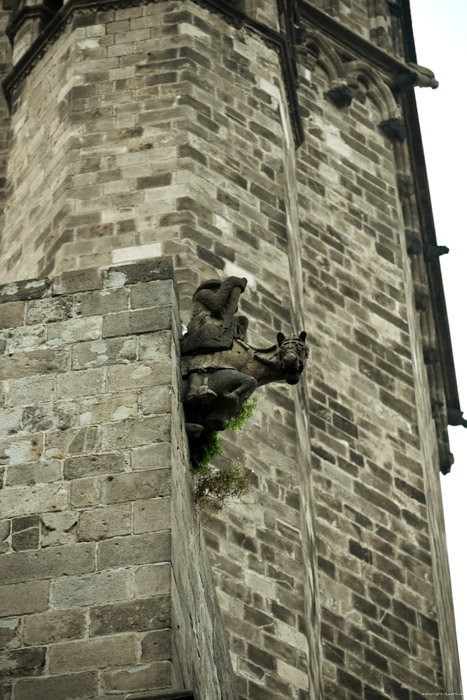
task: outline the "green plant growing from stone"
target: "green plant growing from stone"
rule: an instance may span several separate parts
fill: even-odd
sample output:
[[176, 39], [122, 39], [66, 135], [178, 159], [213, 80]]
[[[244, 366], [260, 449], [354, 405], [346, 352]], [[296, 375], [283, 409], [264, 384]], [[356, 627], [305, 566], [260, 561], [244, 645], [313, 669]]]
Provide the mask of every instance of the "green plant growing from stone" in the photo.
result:
[[[194, 467], [193, 471], [198, 478], [195, 490], [195, 501], [199, 507], [211, 512], [209, 519], [217, 512], [221, 510], [228, 499], [238, 498], [249, 491], [251, 485], [250, 472], [245, 466], [231, 463], [216, 468], [212, 463], [215, 457], [223, 455], [223, 441], [217, 430], [208, 434], [202, 442], [198, 444], [192, 456]], [[225, 429], [235, 431], [242, 427], [247, 420], [252, 416], [257, 404], [257, 397], [245, 400], [239, 413], [226, 424]]]

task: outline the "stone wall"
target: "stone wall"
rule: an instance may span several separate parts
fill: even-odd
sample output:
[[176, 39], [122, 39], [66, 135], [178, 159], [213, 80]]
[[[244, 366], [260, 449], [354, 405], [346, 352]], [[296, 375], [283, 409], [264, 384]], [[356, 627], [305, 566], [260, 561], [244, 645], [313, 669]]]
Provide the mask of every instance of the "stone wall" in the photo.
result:
[[1, 287], [0, 422], [0, 457], [1, 481], [0, 630], [3, 650], [0, 659], [1, 697], [14, 700], [104, 697], [140, 691], [189, 688], [206, 697], [236, 698], [226, 646], [202, 535], [193, 508], [192, 490], [179, 399], [179, 322], [172, 267], [166, 258], [133, 265], [68, 273], [54, 279], [31, 280]]
[[[300, 3], [308, 38], [300, 50], [300, 112], [306, 139], [296, 152], [284, 58], [269, 33], [277, 24], [272, 3], [244, 2], [241, 7], [269, 26], [268, 32], [249, 22], [238, 27], [210, 4], [176, 0], [129, 7], [83, 9], [73, 14], [13, 91], [12, 144], [7, 173], [11, 189], [3, 236], [4, 275], [11, 279], [163, 254], [173, 255], [180, 289], [182, 318], [187, 321], [191, 295], [201, 280], [235, 274], [249, 279], [240, 310], [250, 318], [249, 339], [255, 347], [271, 345], [277, 331], [307, 330], [313, 351], [302, 387], [268, 386], [258, 392], [258, 409], [240, 433], [226, 436], [226, 457], [243, 461], [254, 469], [252, 494], [206, 527], [206, 536], [239, 694], [242, 700], [324, 697], [418, 700], [422, 692], [458, 692], [459, 679], [446, 552], [438, 543], [443, 540], [436, 433], [430, 412], [430, 388], [423, 362], [421, 318], [414, 305], [415, 285], [427, 283], [407, 257], [405, 233], [408, 224], [399, 190], [400, 176], [413, 180], [405, 144], [394, 145], [379, 129], [380, 121], [403, 115], [389, 87], [393, 77], [338, 42], [305, 18], [309, 3]], [[322, 10], [359, 35], [390, 49], [387, 3], [341, 2], [317, 3]], [[351, 105], [340, 110], [327, 93], [346, 77], [355, 91]], [[186, 598], [172, 596], [186, 635], [192, 627]], [[180, 574], [191, 588], [200, 582], [193, 570], [182, 568], [186, 555], [179, 549]], [[416, 215], [409, 224], [420, 234]]]

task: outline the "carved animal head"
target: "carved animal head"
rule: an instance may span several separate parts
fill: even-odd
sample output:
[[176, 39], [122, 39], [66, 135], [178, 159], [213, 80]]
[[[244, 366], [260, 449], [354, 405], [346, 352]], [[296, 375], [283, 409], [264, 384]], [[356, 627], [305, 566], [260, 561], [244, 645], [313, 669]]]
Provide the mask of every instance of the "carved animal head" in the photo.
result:
[[286, 337], [281, 331], [277, 335], [277, 343], [279, 351], [279, 361], [286, 381], [290, 384], [297, 384], [303, 371], [308, 355], [308, 348], [305, 342], [306, 336], [306, 332], [302, 331], [299, 336], [293, 335]]

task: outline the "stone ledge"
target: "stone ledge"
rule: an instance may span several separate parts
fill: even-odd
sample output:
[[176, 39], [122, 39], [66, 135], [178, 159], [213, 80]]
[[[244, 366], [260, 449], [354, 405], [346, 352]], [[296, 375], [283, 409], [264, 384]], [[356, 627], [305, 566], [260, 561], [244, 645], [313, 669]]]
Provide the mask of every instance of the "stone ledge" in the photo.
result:
[[144, 282], [154, 281], [171, 280], [176, 284], [172, 260], [170, 257], [163, 257], [146, 260], [139, 262], [106, 267], [67, 271], [54, 278], [31, 279], [8, 283], [0, 286], [0, 304], [19, 301], [33, 300], [53, 296], [62, 296], [66, 294], [117, 288]]

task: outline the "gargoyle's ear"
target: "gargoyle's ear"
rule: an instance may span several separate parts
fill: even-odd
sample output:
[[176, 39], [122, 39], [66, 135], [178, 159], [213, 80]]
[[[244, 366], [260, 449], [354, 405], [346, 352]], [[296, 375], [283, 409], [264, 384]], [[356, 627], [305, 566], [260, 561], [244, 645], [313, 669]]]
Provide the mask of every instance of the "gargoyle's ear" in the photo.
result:
[[300, 341], [304, 342], [306, 340], [307, 334], [305, 331], [302, 331], [299, 336]]
[[277, 335], [277, 343], [279, 347], [283, 342], [285, 340], [285, 336], [282, 332], [278, 332]]

